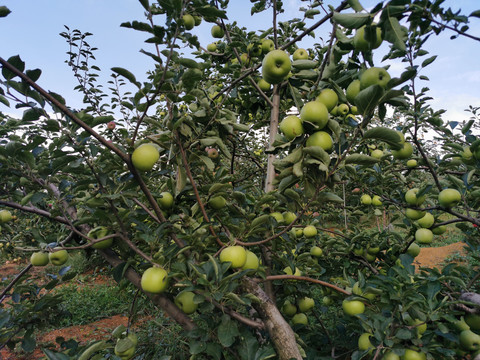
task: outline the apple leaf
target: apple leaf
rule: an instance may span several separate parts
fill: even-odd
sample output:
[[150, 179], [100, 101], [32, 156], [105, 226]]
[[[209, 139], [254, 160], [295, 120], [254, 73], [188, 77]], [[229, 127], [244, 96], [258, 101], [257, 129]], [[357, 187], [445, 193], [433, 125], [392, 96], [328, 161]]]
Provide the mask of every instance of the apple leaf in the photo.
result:
[[369, 114], [373, 112], [379, 101], [384, 94], [384, 90], [381, 86], [377, 85], [372, 85], [360, 91], [355, 98], [355, 104], [358, 108], [358, 109], [364, 116], [368, 116]]
[[373, 139], [383, 141], [390, 145], [394, 150], [398, 150], [402, 148], [401, 141], [401, 139], [399, 135], [396, 131], [389, 128], [383, 127], [377, 127], [369, 130], [364, 133], [363, 138], [366, 139]]
[[[21, 59], [19, 55], [17, 55], [10, 57], [7, 61], [8, 63], [16, 68], [20, 71], [23, 72], [25, 68], [25, 64]], [[5, 67], [2, 67], [2, 74], [5, 78], [6, 80], [10, 80], [14, 78], [16, 75]]]
[[189, 58], [179, 58], [178, 60], [179, 64], [180, 64], [185, 67], [190, 68], [196, 68], [198, 69], [200, 67], [198, 63], [194, 60]]
[[401, 51], [406, 51], [406, 46], [405, 42], [406, 34], [402, 29], [398, 19], [394, 17], [389, 16], [387, 20], [385, 21], [384, 26], [384, 36], [385, 40], [393, 44], [395, 48]]
[[211, 194], [223, 191], [230, 190], [232, 187], [232, 185], [228, 183], [214, 183], [209, 189], [209, 194]]
[[139, 88], [140, 88], [141, 85], [140, 84], [136, 79], [134, 75], [129, 71], [123, 68], [119, 67], [114, 67], [110, 69], [112, 70], [112, 71], [124, 77]]
[[55, 352], [46, 348], [44, 348], [43, 351], [48, 358], [50, 360], [69, 360], [71, 359], [70, 356], [60, 353]]
[[345, 164], [350, 164], [367, 165], [371, 165], [379, 162], [379, 159], [373, 157], [365, 154], [353, 154], [348, 156], [347, 156], [345, 160]]
[[327, 192], [323, 192], [318, 195], [318, 200], [320, 203], [325, 202], [329, 202], [342, 203], [345, 201], [337, 195], [333, 193]]
[[303, 150], [304, 153], [310, 155], [315, 158], [321, 160], [324, 164], [329, 165], [331, 160], [329, 154], [319, 146], [311, 146], [307, 147], [304, 147]]
[[230, 319], [229, 315], [222, 315], [222, 321], [218, 328], [217, 335], [220, 342], [224, 347], [230, 347], [235, 342], [235, 338], [240, 335], [237, 323]]
[[348, 0], [348, 2], [349, 6], [353, 8], [356, 12], [360, 12], [365, 9], [363, 7], [358, 0]]
[[305, 59], [299, 59], [301, 60], [296, 60], [292, 62], [292, 67], [298, 70], [306, 70], [313, 69], [317, 68], [318, 64], [318, 62], [316, 61]]
[[0, 6], [0, 17], [4, 17], [8, 16], [11, 12], [6, 6]]
[[357, 29], [366, 24], [372, 19], [371, 15], [367, 13], [349, 13], [345, 14], [343, 13], [335, 12], [333, 15], [333, 20], [337, 23], [347, 28], [352, 29]]
[[215, 7], [210, 5], [206, 5], [202, 7], [196, 7], [195, 9], [198, 14], [201, 15], [207, 19], [205, 20], [211, 20], [215, 21], [219, 18], [227, 20], [229, 18], [226, 16], [226, 12]]

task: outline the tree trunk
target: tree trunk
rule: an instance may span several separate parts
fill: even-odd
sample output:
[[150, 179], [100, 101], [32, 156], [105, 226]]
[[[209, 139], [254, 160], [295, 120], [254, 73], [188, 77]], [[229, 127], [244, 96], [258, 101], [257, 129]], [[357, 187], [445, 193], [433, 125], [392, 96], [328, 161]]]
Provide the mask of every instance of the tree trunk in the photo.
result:
[[302, 360], [302, 357], [295, 339], [295, 335], [291, 327], [286, 321], [276, 306], [257, 282], [249, 278], [245, 278], [244, 282], [244, 286], [247, 291], [260, 299], [260, 303], [253, 304], [255, 308], [264, 322], [265, 327], [268, 331], [274, 345], [279, 360], [289, 360], [291, 359]]

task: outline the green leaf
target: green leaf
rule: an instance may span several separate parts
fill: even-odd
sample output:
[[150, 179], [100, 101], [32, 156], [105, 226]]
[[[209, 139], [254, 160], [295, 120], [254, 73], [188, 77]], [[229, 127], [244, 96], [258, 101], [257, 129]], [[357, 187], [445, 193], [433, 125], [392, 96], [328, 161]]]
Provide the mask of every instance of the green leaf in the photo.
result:
[[355, 104], [360, 112], [365, 116], [370, 115], [378, 104], [380, 100], [384, 94], [384, 90], [381, 86], [377, 85], [372, 85], [360, 91], [355, 98]]
[[480, 18], [480, 10], [475, 10], [477, 11], [474, 11], [468, 16], [472, 17], [476, 17]]
[[461, 132], [463, 133], [461, 134], [466, 134], [470, 129], [473, 125], [475, 121], [476, 120], [469, 120], [462, 128]]
[[424, 67], [425, 67], [432, 63], [437, 58], [436, 54], [435, 56], [433, 56], [423, 61], [421, 66]]
[[396, 131], [389, 128], [383, 127], [377, 127], [369, 130], [364, 133], [363, 138], [366, 139], [373, 139], [386, 142], [389, 145], [395, 150], [398, 150], [402, 148], [400, 135]]
[[101, 116], [95, 117], [91, 125], [93, 127], [97, 125], [104, 124], [108, 123], [109, 122], [114, 120], [114, 117], [110, 115], [106, 116]]
[[200, 156], [200, 158], [204, 163], [210, 171], [213, 171], [215, 167], [215, 166], [214, 162], [207, 156], [204, 155]]
[[47, 349], [43, 349], [43, 351], [48, 358], [50, 360], [69, 360], [72, 359], [68, 356], [64, 354], [52, 351], [52, 350]]
[[232, 185], [228, 183], [214, 183], [209, 189], [209, 194], [213, 194], [219, 192], [228, 190], [232, 189]]
[[22, 117], [22, 121], [34, 121], [39, 119], [42, 114], [40, 111], [34, 108], [26, 110], [25, 110]]
[[208, 17], [214, 20], [217, 20], [217, 18], [226, 19], [228, 19], [227, 15], [226, 17], [226, 12], [215, 7], [209, 5], [205, 5], [205, 6], [196, 8], [196, 12], [204, 17]]
[[26, 74], [32, 81], [36, 82], [39, 78], [41, 74], [42, 71], [39, 69], [36, 69], [32, 70], [28, 70], [27, 69]]
[[149, 5], [149, 0], [139, 0], [141, 4], [147, 12], [148, 11], [149, 11], [150, 6]]
[[179, 58], [178, 60], [179, 64], [180, 64], [185, 67], [190, 68], [200, 68], [199, 64], [194, 60], [193, 59], [185, 58]]
[[187, 89], [192, 89], [203, 77], [203, 72], [200, 70], [195, 68], [191, 68], [187, 70], [186, 70], [184, 74], [182, 76], [182, 81], [184, 85]]
[[349, 6], [357, 12], [360, 12], [364, 10], [363, 6], [362, 6], [358, 0], [348, 0], [348, 2]]
[[364, 154], [352, 154], [345, 158], [345, 164], [349, 164], [368, 165], [372, 165], [379, 162], [380, 160], [368, 155]]
[[319, 146], [312, 146], [308, 147], [304, 147], [303, 149], [303, 153], [307, 154], [317, 159], [321, 160], [324, 164], [329, 165], [331, 160], [329, 154]]
[[34, 350], [36, 346], [36, 342], [34, 338], [30, 335], [32, 334], [27, 334], [29, 335], [25, 335], [25, 336], [22, 340], [21, 344], [22, 348], [25, 352], [30, 352]]
[[347, 28], [352, 29], [357, 29], [366, 24], [371, 20], [371, 15], [366, 13], [346, 13], [348, 14], [336, 12], [333, 15], [333, 20], [337, 23]]
[[6, 6], [0, 6], [0, 17], [4, 17], [8, 16], [11, 12]]
[[236, 321], [232, 321], [228, 315], [222, 315], [222, 321], [217, 330], [217, 335], [220, 342], [224, 347], [230, 347], [235, 342], [235, 338], [240, 335]]
[[[11, 57], [6, 61], [20, 71], [23, 72], [25, 68], [25, 64], [21, 59], [19, 55], [16, 55]], [[2, 67], [2, 74], [5, 78], [6, 80], [10, 80], [14, 78], [16, 75], [12, 72], [4, 67]]]
[[406, 46], [405, 42], [406, 34], [402, 29], [400, 24], [397, 18], [393, 17], [388, 17], [385, 23], [385, 31], [384, 36], [385, 40], [393, 44], [395, 48], [401, 51], [406, 51]]
[[122, 262], [113, 269], [112, 274], [114, 279], [118, 284], [121, 281], [125, 273], [129, 266], [129, 264], [125, 262]]
[[4, 96], [0, 95], [0, 103], [2, 103], [7, 106], [10, 107], [10, 103], [9, 102]]
[[296, 60], [292, 62], [292, 67], [298, 70], [306, 70], [313, 69], [317, 68], [318, 64], [318, 62], [316, 61], [306, 59], [302, 59], [300, 60]]
[[141, 85], [140, 84], [136, 79], [134, 75], [129, 71], [123, 68], [119, 67], [114, 67], [110, 69], [112, 70], [112, 71], [124, 77], [139, 88], [140, 88]]
[[333, 193], [327, 192], [323, 192], [318, 195], [318, 201], [322, 203], [323, 202], [329, 202], [342, 203], [345, 201], [337, 195]]

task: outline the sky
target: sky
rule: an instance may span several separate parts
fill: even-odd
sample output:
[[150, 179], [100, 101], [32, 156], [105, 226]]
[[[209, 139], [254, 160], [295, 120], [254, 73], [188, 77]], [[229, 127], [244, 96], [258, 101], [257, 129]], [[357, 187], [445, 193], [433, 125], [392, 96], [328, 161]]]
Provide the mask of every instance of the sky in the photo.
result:
[[[112, 67], [124, 67], [133, 72], [140, 81], [145, 80], [145, 74], [152, 66], [152, 60], [138, 51], [142, 49], [153, 51], [151, 44], [143, 43], [148, 34], [120, 27], [121, 22], [137, 20], [144, 21], [144, 10], [137, 0], [0, 0], [0, 4], [8, 7], [12, 12], [9, 16], [0, 19], [0, 56], [5, 59], [18, 54], [26, 63], [26, 69], [40, 68], [43, 72], [38, 82], [45, 89], [61, 94], [66, 98], [68, 106], [79, 109], [82, 105], [82, 95], [72, 89], [78, 84], [66, 63], [68, 46], [59, 33], [65, 30], [64, 26], [93, 34], [87, 41], [99, 50], [95, 51], [96, 63], [103, 71], [99, 81], [106, 86]], [[421, 84], [430, 88], [431, 103], [434, 108], [447, 110], [444, 120], [462, 121], [468, 119], [469, 115], [464, 111], [469, 105], [480, 106], [480, 68], [479, 64], [480, 42], [462, 37], [455, 40], [448, 39], [453, 34], [448, 31], [439, 36], [431, 36], [426, 45], [426, 50], [439, 58], [421, 73], [429, 77], [431, 81]], [[232, 11], [228, 13], [229, 22], [236, 21], [251, 30], [265, 29], [271, 25], [265, 14], [250, 16], [251, 3], [247, 0], [231, 0]], [[479, 0], [446, 0], [444, 4], [455, 10], [461, 8], [463, 13], [467, 15], [480, 8]], [[210, 34], [210, 24], [204, 22], [193, 30], [204, 47], [214, 40]], [[299, 0], [284, 0], [287, 16], [302, 16], [298, 9], [303, 3]], [[389, 71], [392, 76], [398, 76], [406, 65], [401, 63], [392, 63]], [[480, 37], [480, 19], [473, 19], [470, 25], [470, 32]], [[361, 4], [368, 9], [376, 5], [377, 1], [363, 0]], [[314, 40], [307, 36], [298, 47], [308, 47]], [[328, 37], [329, 26], [325, 26], [323, 33], [317, 30], [316, 36]], [[377, 66], [386, 65], [380, 62], [381, 54], [375, 57]], [[13, 112], [0, 104], [0, 111], [7, 113]], [[387, 51], [388, 46], [385, 41], [380, 50]], [[341, 1], [330, 1], [335, 7]], [[317, 15], [315, 22], [321, 16]]]

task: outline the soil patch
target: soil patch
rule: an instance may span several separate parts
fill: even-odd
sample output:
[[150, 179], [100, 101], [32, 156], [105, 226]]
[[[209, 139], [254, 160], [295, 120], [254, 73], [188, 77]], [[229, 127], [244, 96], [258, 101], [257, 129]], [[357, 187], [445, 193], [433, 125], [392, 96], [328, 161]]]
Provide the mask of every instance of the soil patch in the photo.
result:
[[415, 258], [415, 263], [417, 267], [436, 268], [440, 268], [443, 264], [446, 258], [453, 255], [457, 254], [464, 255], [466, 252], [465, 247], [466, 245], [462, 242], [458, 242], [445, 246], [441, 247], [437, 247], [421, 248], [420, 254]]

